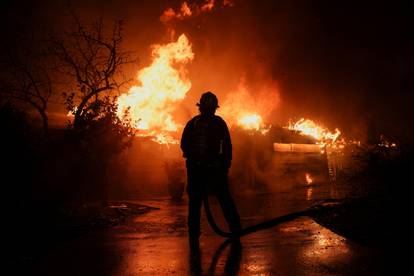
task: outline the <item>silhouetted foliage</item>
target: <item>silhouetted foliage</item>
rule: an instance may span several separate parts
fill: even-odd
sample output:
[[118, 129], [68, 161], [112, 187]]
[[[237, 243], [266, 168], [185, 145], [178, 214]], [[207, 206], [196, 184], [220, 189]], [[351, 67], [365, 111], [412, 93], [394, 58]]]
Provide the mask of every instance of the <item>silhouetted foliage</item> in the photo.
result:
[[73, 115], [73, 120], [68, 124], [66, 141], [71, 150], [65, 152], [65, 158], [69, 163], [69, 172], [70, 185], [74, 187], [73, 194], [81, 200], [100, 199], [107, 202], [109, 180], [107, 173], [115, 157], [130, 144], [133, 133], [130, 123], [126, 118], [120, 119], [117, 115], [116, 97], [114, 96], [121, 86], [127, 82], [122, 70], [124, 65], [132, 62], [129, 53], [123, 50], [121, 46], [122, 40], [122, 21], [116, 21], [111, 30], [106, 29], [102, 21], [98, 21], [91, 24], [83, 23], [74, 12], [70, 10], [73, 21], [72, 27], [68, 32], [50, 37], [50, 51], [55, 56], [57, 71], [69, 82], [75, 85], [74, 92], [63, 92], [64, 101], [67, 111]]
[[[130, 62], [128, 54], [120, 49], [122, 22], [116, 22], [113, 30], [108, 33], [100, 22], [88, 28], [83, 26], [75, 15], [75, 30], [55, 37], [49, 41], [51, 56], [26, 54], [26, 51], [16, 51], [16, 55], [10, 55], [5, 60], [1, 54], [0, 94], [0, 139], [2, 147], [1, 156], [3, 193], [7, 210], [6, 220], [11, 224], [8, 234], [13, 238], [18, 238], [18, 242], [10, 247], [17, 256], [26, 255], [19, 249], [23, 249], [42, 247], [62, 235], [62, 227], [71, 227], [74, 215], [72, 211], [86, 204], [108, 203], [108, 190], [111, 183], [110, 175], [114, 166], [119, 166], [118, 156], [131, 142], [134, 132], [126, 118], [118, 118], [115, 92], [126, 81], [122, 74], [122, 65]], [[65, 128], [49, 129], [47, 111], [49, 100], [54, 95], [53, 84], [57, 80], [76, 84], [77, 91], [64, 94], [65, 107], [74, 114], [74, 120]], [[30, 108], [35, 108], [43, 121], [43, 130], [48, 136], [48, 140], [34, 127]], [[64, 87], [64, 83], [59, 83], [59, 87]], [[53, 76], [49, 70], [54, 69]], [[70, 91], [69, 85], [65, 91]]]
[[130, 125], [128, 120], [119, 118], [116, 113], [116, 104], [115, 100], [105, 96], [104, 100], [95, 101], [94, 106], [82, 119], [82, 123], [76, 127], [72, 124], [68, 126], [68, 137], [72, 150], [69, 154], [74, 155], [71, 159], [75, 162], [72, 163], [72, 179], [74, 183], [83, 187], [81, 193], [84, 197], [83, 200], [94, 199], [99, 199], [106, 202], [108, 198], [108, 171], [116, 156], [120, 154], [123, 150], [131, 144], [134, 132]]

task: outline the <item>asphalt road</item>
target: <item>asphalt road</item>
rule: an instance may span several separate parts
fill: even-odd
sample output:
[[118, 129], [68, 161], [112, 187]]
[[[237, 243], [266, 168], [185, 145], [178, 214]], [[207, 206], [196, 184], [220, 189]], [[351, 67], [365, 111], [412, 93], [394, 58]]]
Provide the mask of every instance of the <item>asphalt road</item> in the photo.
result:
[[[388, 264], [384, 254], [381, 250], [361, 245], [336, 234], [307, 217], [302, 217], [293, 221], [243, 237], [240, 244], [222, 244], [225, 240], [214, 233], [203, 218], [199, 252], [191, 252], [187, 239], [186, 224], [187, 201], [172, 202], [167, 198], [139, 200], [138, 203], [159, 208], [146, 214], [138, 216], [124, 224], [113, 228], [87, 234], [80, 238], [68, 241], [54, 248], [37, 263], [35, 272], [44, 275], [210, 275], [337, 275], [376, 275], [385, 274]], [[297, 211], [308, 206], [317, 199], [326, 197], [328, 189], [319, 189], [315, 186], [310, 199], [308, 189], [297, 189], [293, 192], [253, 195], [235, 198], [245, 227], [293, 211]], [[218, 207], [213, 200], [213, 210], [220, 225], [225, 226]]]

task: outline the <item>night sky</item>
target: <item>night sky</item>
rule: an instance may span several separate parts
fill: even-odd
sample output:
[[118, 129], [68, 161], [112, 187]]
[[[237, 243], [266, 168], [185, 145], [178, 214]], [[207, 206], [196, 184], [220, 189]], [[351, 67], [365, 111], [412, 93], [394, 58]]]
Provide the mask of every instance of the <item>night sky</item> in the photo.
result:
[[[347, 1], [235, 1], [235, 6], [218, 9], [191, 19], [171, 23], [176, 31], [188, 34], [193, 46], [196, 57], [189, 69], [193, 85], [188, 95], [188, 102], [195, 102], [203, 90], [216, 90], [219, 95], [235, 87], [243, 76], [254, 94], [257, 87], [265, 83], [277, 83], [280, 99], [272, 114], [272, 120], [285, 121], [290, 118], [308, 117], [323, 122], [330, 128], [338, 127], [353, 135], [358, 135], [370, 125], [391, 136], [412, 141], [413, 132], [410, 121], [413, 117], [414, 40], [412, 29], [414, 19], [412, 10], [407, 5], [394, 1], [382, 5], [380, 0], [375, 2]], [[86, 0], [82, 1], [71, 1], [71, 5], [81, 18], [91, 19], [100, 17], [110, 23], [117, 18], [125, 19], [125, 48], [132, 50], [139, 58], [139, 65], [149, 64], [149, 44], [168, 42], [167, 27], [159, 21], [160, 14], [168, 7], [178, 8], [182, 1], [108, 1]], [[34, 34], [35, 41], [40, 41], [49, 34], [67, 27], [67, 1], [5, 1], [1, 1], [1, 30], [3, 53], [9, 48], [23, 49], [34, 45], [21, 43], [21, 38]]]

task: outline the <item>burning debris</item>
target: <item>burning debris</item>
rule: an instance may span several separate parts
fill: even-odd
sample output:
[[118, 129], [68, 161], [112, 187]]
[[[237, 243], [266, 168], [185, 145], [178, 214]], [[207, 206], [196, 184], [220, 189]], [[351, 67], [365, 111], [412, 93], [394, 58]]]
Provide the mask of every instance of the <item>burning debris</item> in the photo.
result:
[[320, 145], [323, 146], [330, 144], [330, 145], [335, 144], [338, 138], [341, 134], [340, 130], [336, 128], [334, 133], [330, 132], [328, 129], [316, 124], [313, 120], [301, 118], [300, 120], [294, 123], [290, 123], [287, 128], [291, 130], [296, 131], [303, 135], [307, 135], [312, 137], [317, 140]]

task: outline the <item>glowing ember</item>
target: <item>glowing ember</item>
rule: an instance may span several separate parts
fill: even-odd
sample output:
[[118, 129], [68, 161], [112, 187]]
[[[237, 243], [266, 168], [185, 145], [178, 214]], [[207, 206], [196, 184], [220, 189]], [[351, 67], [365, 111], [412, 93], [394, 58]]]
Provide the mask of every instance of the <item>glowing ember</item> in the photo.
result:
[[308, 172], [307, 174], [306, 172], [305, 177], [306, 182], [309, 186], [313, 181], [313, 180]]
[[341, 133], [338, 129], [335, 129], [335, 133], [330, 132], [329, 130], [323, 127], [318, 125], [314, 122], [312, 120], [301, 118], [303, 119], [301, 119], [295, 123], [288, 125], [288, 129], [296, 131], [303, 135], [307, 135], [312, 137], [321, 142], [329, 141], [333, 144], [337, 139]]
[[127, 93], [121, 95], [118, 99], [118, 116], [122, 117], [126, 112], [131, 120], [134, 127], [142, 131], [137, 134], [140, 136], [153, 136], [155, 141], [162, 143], [176, 143], [175, 139], [170, 136], [171, 132], [177, 131], [178, 127], [171, 114], [175, 109], [177, 103], [183, 100], [186, 94], [192, 86], [190, 80], [186, 77], [187, 73], [183, 66], [194, 58], [191, 46], [186, 36], [182, 34], [177, 41], [164, 45], [155, 45], [152, 52], [153, 60], [151, 65], [139, 71], [137, 76], [140, 86], [132, 86]]
[[392, 148], [394, 149], [397, 148], [397, 144], [395, 142], [391, 142], [387, 140], [383, 134], [380, 135], [380, 140], [378, 144], [379, 147]]

